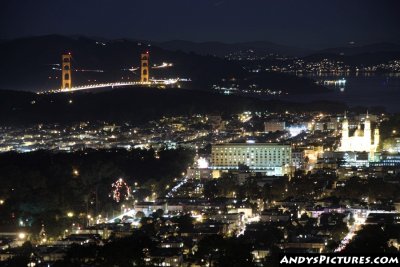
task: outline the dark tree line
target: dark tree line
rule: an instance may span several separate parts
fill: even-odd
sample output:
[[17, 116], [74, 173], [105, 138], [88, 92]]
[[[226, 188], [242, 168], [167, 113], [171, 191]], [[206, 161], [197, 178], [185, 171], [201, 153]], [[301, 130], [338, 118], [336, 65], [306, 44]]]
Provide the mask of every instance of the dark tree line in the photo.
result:
[[163, 150], [158, 153], [159, 157], [155, 157], [155, 152], [151, 150], [137, 150], [87, 151], [72, 153], [55, 153], [41, 151], [23, 154], [13, 153], [0, 154], [0, 198], [5, 200], [4, 204], [0, 206], [0, 224], [7, 225], [16, 225], [17, 221], [23, 219], [26, 226], [33, 226], [35, 231], [39, 231], [42, 223], [49, 227], [57, 224], [57, 228], [70, 223], [70, 218], [67, 218], [66, 213], [71, 210], [75, 214], [109, 212], [117, 206], [110, 196], [112, 183], [121, 177], [133, 188], [136, 181], [141, 189], [149, 187], [153, 184], [170, 182], [181, 174], [193, 160], [193, 155], [191, 151], [180, 149], [177, 150]]

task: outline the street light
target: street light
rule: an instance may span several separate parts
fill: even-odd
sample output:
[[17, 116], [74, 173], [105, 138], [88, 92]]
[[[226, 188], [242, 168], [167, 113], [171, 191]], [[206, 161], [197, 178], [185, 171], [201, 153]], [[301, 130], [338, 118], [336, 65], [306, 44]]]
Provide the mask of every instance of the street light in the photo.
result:
[[79, 176], [79, 170], [75, 168], [74, 168], [72, 173], [74, 177], [75, 176]]
[[26, 234], [23, 232], [22, 232], [18, 234], [18, 238], [22, 240], [26, 238]]

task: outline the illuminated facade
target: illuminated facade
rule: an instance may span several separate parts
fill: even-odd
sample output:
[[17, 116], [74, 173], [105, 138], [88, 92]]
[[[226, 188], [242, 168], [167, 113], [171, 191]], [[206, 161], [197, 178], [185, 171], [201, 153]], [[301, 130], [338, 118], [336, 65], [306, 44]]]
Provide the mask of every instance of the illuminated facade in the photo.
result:
[[143, 83], [148, 83], [149, 81], [149, 52], [148, 52], [141, 54], [141, 77], [140, 82]]
[[71, 68], [71, 61], [72, 57], [70, 53], [66, 54], [63, 54], [62, 57], [62, 80], [61, 89], [71, 89], [72, 85]]
[[191, 179], [210, 179], [212, 176], [211, 170], [209, 168], [209, 164], [207, 160], [207, 159], [200, 157], [196, 156], [195, 158], [195, 162], [193, 167], [189, 167], [187, 170], [187, 172], [186, 176]]
[[341, 146], [339, 147], [339, 151], [346, 152], [368, 152], [372, 156], [374, 152], [376, 152], [377, 148], [379, 144], [380, 137], [378, 128], [375, 129], [373, 139], [372, 138], [372, 134], [370, 118], [367, 114], [364, 124], [364, 130], [361, 129], [361, 122], [358, 127], [352, 136], [349, 135], [349, 125], [348, 120], [346, 116], [345, 117], [342, 124], [342, 129]]
[[285, 122], [281, 121], [269, 121], [264, 123], [265, 132], [269, 132], [284, 131], [286, 129], [285, 124]]
[[281, 176], [290, 173], [291, 157], [292, 152], [290, 145], [277, 144], [271, 143], [228, 143], [226, 144], [216, 144], [212, 146], [212, 164], [211, 168], [215, 171], [239, 170], [239, 166], [247, 166], [251, 171], [258, 172], [262, 172], [268, 175], [274, 175]]

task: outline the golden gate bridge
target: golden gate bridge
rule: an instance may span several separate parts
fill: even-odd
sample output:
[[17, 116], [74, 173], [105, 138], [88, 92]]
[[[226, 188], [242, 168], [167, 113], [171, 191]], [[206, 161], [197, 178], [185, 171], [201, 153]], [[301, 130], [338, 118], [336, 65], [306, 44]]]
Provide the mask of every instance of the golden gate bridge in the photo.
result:
[[[105, 83], [99, 83], [84, 85], [72, 86], [72, 69], [71, 65], [72, 57], [71, 53], [64, 54], [62, 55], [61, 68], [62, 75], [61, 76], [61, 87], [59, 88], [47, 90], [39, 90], [38, 94], [60, 93], [81, 91], [90, 90], [101, 88], [113, 88], [135, 86], [149, 86], [147, 87], [156, 86], [156, 87], [163, 86], [168, 86], [173, 85], [178, 83], [181, 79], [177, 78], [171, 79], [150, 79], [150, 74], [149, 55], [148, 51], [141, 54], [140, 63], [140, 81], [109, 82]], [[163, 63], [162, 67], [168, 66], [172, 66], [172, 64]], [[183, 81], [190, 81], [187, 79], [183, 79]]]

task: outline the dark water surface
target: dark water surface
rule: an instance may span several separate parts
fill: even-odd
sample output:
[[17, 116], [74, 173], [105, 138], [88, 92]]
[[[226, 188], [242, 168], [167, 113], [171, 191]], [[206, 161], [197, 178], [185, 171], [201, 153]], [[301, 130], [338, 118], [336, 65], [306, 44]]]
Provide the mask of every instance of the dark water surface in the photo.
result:
[[364, 106], [369, 107], [378, 106], [385, 107], [388, 112], [400, 112], [400, 73], [395, 74], [385, 75], [372, 75], [368, 76], [364, 75], [354, 76], [307, 76], [317, 81], [323, 82], [325, 80], [336, 80], [344, 78], [346, 82], [345, 86], [327, 86], [335, 91], [332, 92], [305, 96], [291, 95], [282, 97], [279, 99], [300, 102], [306, 102], [322, 100], [328, 100], [332, 101], [343, 102], [351, 106]]

